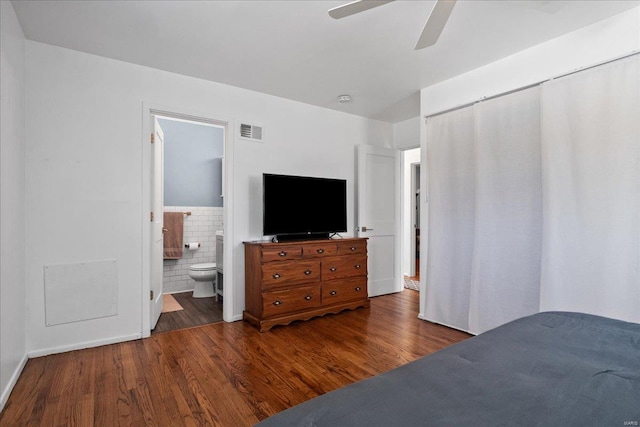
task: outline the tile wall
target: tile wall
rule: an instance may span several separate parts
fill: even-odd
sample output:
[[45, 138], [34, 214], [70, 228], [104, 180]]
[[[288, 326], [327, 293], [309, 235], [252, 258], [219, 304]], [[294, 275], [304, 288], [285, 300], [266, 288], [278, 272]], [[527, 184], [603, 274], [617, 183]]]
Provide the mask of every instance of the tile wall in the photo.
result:
[[223, 207], [199, 207], [165, 206], [164, 210], [168, 212], [182, 211], [193, 213], [189, 216], [185, 215], [183, 240], [185, 244], [191, 242], [201, 242], [201, 247], [194, 251], [184, 249], [182, 258], [178, 260], [164, 260], [163, 277], [164, 293], [170, 293], [194, 290], [195, 281], [188, 276], [188, 270], [191, 264], [215, 262], [216, 258], [215, 248], [216, 236], [216, 230], [223, 230]]

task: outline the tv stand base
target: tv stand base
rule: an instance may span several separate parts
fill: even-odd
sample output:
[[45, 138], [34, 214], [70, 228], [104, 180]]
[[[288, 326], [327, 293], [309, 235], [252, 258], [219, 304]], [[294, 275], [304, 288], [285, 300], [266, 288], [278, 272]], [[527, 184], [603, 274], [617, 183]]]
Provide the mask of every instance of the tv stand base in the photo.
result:
[[243, 313], [243, 319], [258, 328], [260, 332], [265, 332], [269, 330], [274, 326], [279, 325], [288, 325], [294, 321], [300, 320], [305, 321], [314, 317], [323, 316], [327, 314], [337, 314], [344, 310], [354, 310], [360, 308], [370, 308], [370, 301], [368, 300], [357, 301], [348, 303], [338, 304], [332, 306], [322, 307], [314, 310], [310, 310], [299, 313], [294, 313], [269, 319], [260, 319], [245, 311]]
[[320, 240], [272, 243], [268, 242], [244, 242], [245, 250], [245, 308], [242, 318], [264, 332], [276, 325], [286, 325], [297, 320], [308, 320], [314, 317], [370, 306], [368, 295], [367, 258], [367, 238], [346, 238], [334, 240], [325, 239]]

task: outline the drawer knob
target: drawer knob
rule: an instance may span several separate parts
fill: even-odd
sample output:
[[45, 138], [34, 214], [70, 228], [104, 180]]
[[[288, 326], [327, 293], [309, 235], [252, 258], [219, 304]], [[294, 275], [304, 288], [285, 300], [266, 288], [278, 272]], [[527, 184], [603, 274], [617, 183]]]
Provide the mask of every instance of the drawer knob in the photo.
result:
[[281, 305], [283, 303], [279, 300], [277, 300], [272, 303], [272, 304], [277, 307]]
[[283, 257], [287, 256], [287, 252], [283, 251], [282, 251], [277, 254], [281, 257]]
[[360, 291], [363, 289], [359, 286], [358, 285], [355, 289], [355, 291], [359, 292]]
[[360, 269], [361, 267], [361, 265], [360, 264], [356, 264], [354, 267], [357, 269]]
[[329, 269], [332, 273], [333, 272], [337, 271], [337, 267], [332, 267]]
[[337, 292], [336, 290], [332, 290], [331, 292], [330, 290], [330, 295], [334, 296], [338, 293]]
[[271, 276], [275, 279], [279, 279], [281, 276], [280, 274], [276, 273]]
[[324, 249], [317, 249], [317, 253], [320, 254], [324, 253]]
[[356, 249], [356, 247], [355, 246], [351, 246], [350, 249], [351, 251], [355, 251]]
[[305, 270], [304, 273], [305, 275], [309, 275], [313, 272], [310, 270]]
[[308, 301], [312, 299], [312, 296], [310, 295], [308, 295], [303, 298], [307, 301]]

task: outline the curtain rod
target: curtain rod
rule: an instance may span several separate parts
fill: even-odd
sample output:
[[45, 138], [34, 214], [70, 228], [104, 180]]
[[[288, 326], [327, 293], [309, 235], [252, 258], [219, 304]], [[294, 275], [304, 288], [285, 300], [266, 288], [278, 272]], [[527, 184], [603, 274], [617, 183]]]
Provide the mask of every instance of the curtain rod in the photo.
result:
[[486, 101], [503, 96], [531, 88], [553, 80], [571, 75], [610, 63], [640, 54], [640, 51], [633, 51], [633, 52], [611, 59], [598, 63], [571, 71], [524, 86], [497, 94], [481, 98], [474, 101], [470, 102], [435, 113], [424, 116], [425, 119], [427, 119], [443, 114], [465, 108], [480, 102]]

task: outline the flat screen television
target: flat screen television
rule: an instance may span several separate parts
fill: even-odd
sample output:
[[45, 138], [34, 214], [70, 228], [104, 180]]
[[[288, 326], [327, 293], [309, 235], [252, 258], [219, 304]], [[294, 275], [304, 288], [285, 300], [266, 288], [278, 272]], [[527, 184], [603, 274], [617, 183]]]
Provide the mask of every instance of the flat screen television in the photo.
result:
[[346, 180], [298, 176], [270, 174], [263, 174], [263, 235], [273, 235], [278, 240], [310, 239], [317, 238], [328, 238], [331, 233], [347, 232], [347, 199]]

